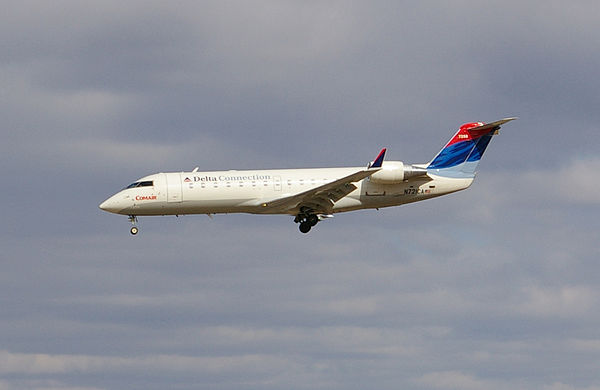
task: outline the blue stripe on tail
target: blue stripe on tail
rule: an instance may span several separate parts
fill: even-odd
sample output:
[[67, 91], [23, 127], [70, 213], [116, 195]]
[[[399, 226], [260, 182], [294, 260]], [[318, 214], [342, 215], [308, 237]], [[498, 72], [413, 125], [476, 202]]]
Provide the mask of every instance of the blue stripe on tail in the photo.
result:
[[475, 142], [469, 140], [457, 143], [444, 148], [434, 159], [427, 168], [430, 169], [442, 169], [456, 166], [465, 162], [470, 155], [475, 146]]
[[484, 124], [476, 123], [462, 125], [460, 129], [448, 143], [430, 163], [427, 167], [433, 174], [451, 177], [474, 177], [476, 168], [484, 153], [494, 133], [495, 129], [486, 129], [479, 133], [477, 128]]

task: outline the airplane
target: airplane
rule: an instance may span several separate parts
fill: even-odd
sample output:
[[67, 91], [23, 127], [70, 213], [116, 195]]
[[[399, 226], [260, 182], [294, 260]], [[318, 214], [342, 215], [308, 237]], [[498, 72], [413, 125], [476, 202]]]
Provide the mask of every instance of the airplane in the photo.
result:
[[104, 211], [128, 216], [132, 226], [129, 232], [133, 235], [138, 234], [137, 216], [202, 214], [237, 213], [266, 214], [285, 214], [293, 216], [301, 233], [308, 233], [319, 221], [330, 218], [336, 213], [358, 210], [396, 206], [441, 196], [469, 188], [475, 178], [477, 166], [493, 135], [497, 134], [502, 125], [517, 118], [511, 117], [490, 123], [474, 122], [463, 124], [450, 140], [430, 162], [425, 164], [410, 164], [399, 161], [384, 161], [386, 148], [382, 149], [375, 159], [365, 167], [258, 170], [198, 171], [198, 167], [189, 172], [158, 173], [140, 178], [103, 202], [98, 206]]

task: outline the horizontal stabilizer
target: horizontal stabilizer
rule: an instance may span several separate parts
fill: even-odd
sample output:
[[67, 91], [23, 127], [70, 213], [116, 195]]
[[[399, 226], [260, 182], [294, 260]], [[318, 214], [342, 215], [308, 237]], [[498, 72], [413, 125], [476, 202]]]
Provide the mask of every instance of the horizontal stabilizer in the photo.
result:
[[510, 118], [505, 118], [501, 120], [485, 124], [481, 126], [474, 128], [474, 130], [481, 131], [483, 131], [489, 129], [496, 129], [500, 127], [502, 125], [513, 120], [519, 119], [516, 117], [512, 117]]

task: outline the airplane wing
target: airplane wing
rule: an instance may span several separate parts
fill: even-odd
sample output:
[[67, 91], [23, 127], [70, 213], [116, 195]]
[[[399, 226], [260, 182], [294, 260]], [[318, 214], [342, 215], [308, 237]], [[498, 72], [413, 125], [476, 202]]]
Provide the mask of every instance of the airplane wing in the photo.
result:
[[267, 213], [271, 213], [275, 212], [282, 213], [298, 211], [302, 208], [307, 208], [316, 213], [330, 214], [332, 211], [334, 203], [346, 196], [357, 188], [353, 183], [361, 180], [372, 175], [381, 169], [378, 167], [365, 169], [315, 188], [293, 195], [261, 203], [262, 210]]

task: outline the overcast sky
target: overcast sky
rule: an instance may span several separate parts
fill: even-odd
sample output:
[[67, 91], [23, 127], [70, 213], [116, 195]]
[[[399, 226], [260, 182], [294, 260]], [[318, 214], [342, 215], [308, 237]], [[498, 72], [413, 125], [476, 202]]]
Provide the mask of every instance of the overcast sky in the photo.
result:
[[[503, 1], [252, 1], [156, 2], [4, 1], [0, 15], [1, 222], [0, 227], [0, 390], [195, 389], [491, 389], [600, 390], [600, 258], [599, 241], [600, 5], [595, 1]], [[395, 208], [339, 214], [302, 236], [289, 216], [230, 215], [140, 218], [140, 235], [131, 237], [127, 218], [102, 212], [97, 205], [134, 179], [160, 171], [341, 166], [363, 166], [386, 146], [388, 159], [427, 163], [463, 122], [496, 120], [518, 115], [493, 141], [479, 167], [480, 175], [469, 190], [438, 199]]]

